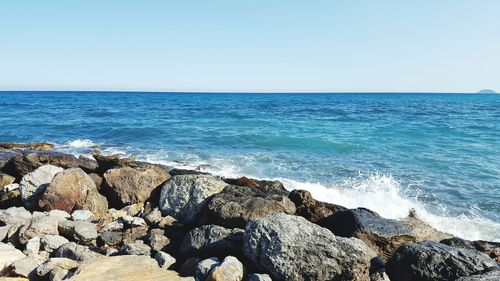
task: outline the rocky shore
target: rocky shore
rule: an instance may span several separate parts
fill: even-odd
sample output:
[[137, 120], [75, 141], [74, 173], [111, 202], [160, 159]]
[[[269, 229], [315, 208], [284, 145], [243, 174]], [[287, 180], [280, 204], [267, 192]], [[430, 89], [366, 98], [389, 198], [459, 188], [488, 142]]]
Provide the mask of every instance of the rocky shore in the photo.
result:
[[439, 231], [419, 220], [418, 214], [412, 213], [404, 220], [387, 219], [370, 210], [362, 208], [352, 209], [315, 200], [308, 191], [300, 190], [287, 191], [279, 181], [268, 181], [245, 178], [223, 178], [198, 171], [175, 169], [161, 165], [136, 161], [118, 156], [104, 156], [95, 152], [93, 159], [54, 152], [48, 143], [18, 144], [1, 142], [0, 148], [0, 280], [195, 280], [199, 281], [318, 280], [500, 280], [500, 243], [464, 240]]

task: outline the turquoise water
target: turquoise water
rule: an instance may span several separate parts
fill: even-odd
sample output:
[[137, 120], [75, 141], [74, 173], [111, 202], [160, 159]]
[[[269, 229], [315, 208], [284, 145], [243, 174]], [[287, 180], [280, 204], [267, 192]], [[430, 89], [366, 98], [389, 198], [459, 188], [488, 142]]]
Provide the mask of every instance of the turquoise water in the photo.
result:
[[500, 240], [500, 95], [418, 94], [221, 94], [123, 93], [2, 92], [0, 96], [0, 140], [25, 142], [34, 141], [50, 141], [58, 144], [58, 150], [76, 154], [87, 154], [96, 143], [107, 153], [121, 153], [137, 156], [142, 159], [183, 167], [196, 167], [225, 176], [247, 175], [260, 178], [278, 178], [285, 182], [287, 188], [304, 188], [310, 190], [316, 198], [350, 207], [366, 206], [386, 217], [403, 218], [411, 208], [416, 209], [418, 215], [437, 228], [465, 238], [474, 239]]

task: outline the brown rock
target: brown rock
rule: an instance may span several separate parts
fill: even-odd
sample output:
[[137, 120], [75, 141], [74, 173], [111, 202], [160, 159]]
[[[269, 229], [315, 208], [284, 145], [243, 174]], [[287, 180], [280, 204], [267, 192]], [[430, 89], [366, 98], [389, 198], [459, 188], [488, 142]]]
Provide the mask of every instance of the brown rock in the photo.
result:
[[103, 191], [107, 196], [111, 206], [118, 208], [125, 207], [123, 206], [146, 201], [152, 196], [152, 193], [157, 192], [163, 183], [169, 179], [170, 177], [166, 169], [156, 166], [146, 166], [144, 167], [136, 167], [138, 168], [127, 167], [112, 169], [108, 170], [103, 176], [104, 180]]
[[125, 244], [130, 243], [131, 243], [136, 240], [145, 238], [147, 236], [148, 232], [148, 227], [144, 226], [140, 227], [136, 227], [130, 228], [125, 231], [123, 235], [123, 241]]
[[89, 176], [91, 177], [94, 182], [96, 186], [97, 190], [100, 190], [103, 179], [102, 181], [102, 177], [95, 173], [90, 173]]
[[228, 178], [223, 180], [229, 184], [239, 186], [252, 187], [257, 189], [262, 192], [267, 194], [284, 195], [288, 195], [289, 192], [285, 189], [284, 184], [279, 181], [258, 180], [245, 177], [238, 178]]
[[5, 149], [15, 149], [36, 150], [45, 151], [50, 150], [54, 148], [54, 144], [49, 143], [45, 142], [25, 143], [18, 143], [4, 142], [0, 142], [0, 148]]
[[107, 212], [107, 202], [106, 198], [98, 193], [94, 181], [82, 170], [78, 168], [71, 168], [58, 173], [53, 179], [48, 186], [39, 202], [39, 206], [45, 210], [49, 211], [54, 209], [61, 210], [71, 213], [75, 210], [90, 210], [96, 217], [100, 217]]
[[313, 198], [310, 192], [305, 190], [293, 190], [288, 197], [295, 205], [297, 209], [296, 214], [303, 217], [312, 222], [317, 222], [320, 220], [332, 215], [338, 211], [346, 210], [346, 208], [338, 205], [317, 201]]
[[10, 184], [14, 183], [15, 179], [15, 178], [9, 175], [2, 172], [0, 172], [0, 189], [1, 191], [3, 187]]
[[410, 216], [401, 221], [402, 223], [408, 227], [411, 231], [412, 236], [416, 237], [416, 241], [422, 241], [426, 240], [438, 242], [444, 239], [454, 238], [449, 234], [439, 231], [414, 216]]

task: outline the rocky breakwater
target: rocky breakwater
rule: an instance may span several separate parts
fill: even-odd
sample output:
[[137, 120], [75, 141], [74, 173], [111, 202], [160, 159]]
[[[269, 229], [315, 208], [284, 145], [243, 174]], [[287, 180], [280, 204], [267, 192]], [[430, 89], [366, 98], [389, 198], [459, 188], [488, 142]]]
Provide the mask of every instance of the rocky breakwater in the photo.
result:
[[20, 280], [225, 280], [233, 281], [308, 280], [498, 280], [500, 244], [486, 241], [467, 241], [438, 231], [419, 220], [415, 213], [402, 221], [386, 219], [367, 209], [349, 209], [315, 200], [308, 191], [301, 190], [287, 191], [279, 181], [264, 181], [247, 178], [227, 179], [196, 171], [178, 170], [163, 166], [114, 156], [93, 155], [93, 159], [34, 149], [50, 149], [50, 144], [2, 144], [0, 149], [0, 279], [11, 277]]

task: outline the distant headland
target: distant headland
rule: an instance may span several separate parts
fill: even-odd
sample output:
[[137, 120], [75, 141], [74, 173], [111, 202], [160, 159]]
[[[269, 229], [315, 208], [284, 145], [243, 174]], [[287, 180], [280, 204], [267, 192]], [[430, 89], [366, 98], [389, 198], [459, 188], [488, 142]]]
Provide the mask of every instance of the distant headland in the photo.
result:
[[482, 94], [496, 94], [498, 93], [493, 90], [489, 89], [484, 89], [482, 90], [481, 90], [477, 93]]

